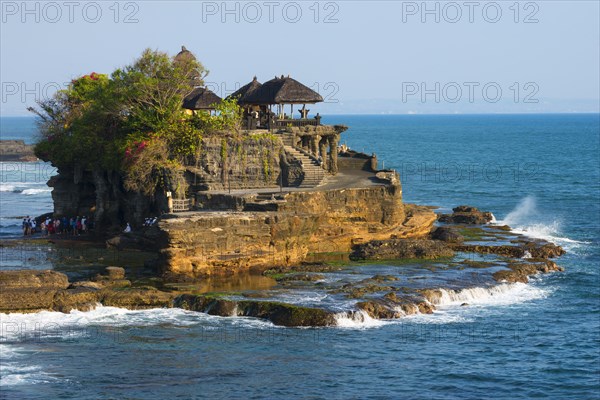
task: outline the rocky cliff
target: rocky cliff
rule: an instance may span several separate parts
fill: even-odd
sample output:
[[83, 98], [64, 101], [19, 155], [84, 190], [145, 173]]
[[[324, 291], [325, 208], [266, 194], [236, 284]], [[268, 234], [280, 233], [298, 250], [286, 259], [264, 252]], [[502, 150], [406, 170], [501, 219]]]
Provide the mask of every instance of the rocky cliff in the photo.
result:
[[[125, 222], [131, 223], [134, 227], [141, 226], [145, 217], [159, 215], [168, 209], [167, 200], [164, 193], [157, 193], [153, 196], [146, 196], [141, 193], [128, 191], [124, 188], [122, 174], [117, 171], [109, 171], [100, 169], [88, 170], [75, 166], [59, 166], [57, 175], [51, 178], [47, 185], [53, 188], [54, 216], [74, 216], [93, 215], [96, 223], [96, 231], [108, 234], [116, 232], [123, 227]], [[208, 137], [201, 141], [199, 153], [187, 160], [188, 165], [184, 174], [187, 183], [189, 196], [199, 190], [209, 190], [272, 187], [277, 187], [281, 178], [280, 159], [283, 147], [280, 139], [269, 133], [235, 138]]]
[[[373, 187], [288, 193], [282, 198], [264, 202], [265, 211], [205, 211], [163, 219], [158, 225], [163, 234], [161, 263], [165, 272], [190, 275], [206, 275], [233, 272], [250, 268], [297, 264], [304, 261], [310, 253], [349, 253], [354, 244], [371, 240], [407, 237], [420, 237], [428, 234], [435, 220], [435, 214], [427, 208], [412, 206], [405, 208], [402, 202], [401, 188], [397, 183]], [[257, 203], [248, 203], [240, 209], [252, 209]]]

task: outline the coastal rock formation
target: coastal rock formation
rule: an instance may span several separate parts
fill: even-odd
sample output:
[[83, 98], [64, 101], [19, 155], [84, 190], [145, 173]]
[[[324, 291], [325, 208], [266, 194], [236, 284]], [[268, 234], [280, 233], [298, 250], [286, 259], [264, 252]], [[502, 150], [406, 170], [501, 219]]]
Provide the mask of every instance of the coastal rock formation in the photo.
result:
[[454, 245], [453, 247], [456, 251], [473, 252], [483, 254], [495, 254], [507, 257], [516, 258], [522, 258], [527, 256], [529, 258], [540, 258], [545, 259], [558, 257], [566, 253], [563, 248], [554, 244], [543, 241], [525, 241], [514, 246], [508, 245], [501, 245], [497, 246], [493, 245], [474, 245], [462, 244]]
[[464, 241], [464, 237], [460, 234], [456, 228], [445, 226], [441, 227], [436, 227], [431, 233], [431, 238], [435, 240], [439, 240], [444, 242], [455, 243], [461, 243]]
[[277, 325], [291, 327], [314, 326], [326, 326], [335, 325], [335, 314], [329, 311], [321, 309], [291, 305], [277, 302], [244, 300], [242, 301], [234, 301], [200, 295], [181, 295], [175, 299], [173, 306], [189, 310], [203, 312], [213, 315], [226, 316], [239, 316], [254, 317], [268, 320]]
[[33, 146], [25, 144], [23, 140], [0, 140], [0, 162], [33, 162], [38, 161], [38, 158], [35, 156]]
[[215, 212], [199, 212], [161, 220], [157, 226], [163, 233], [161, 257], [164, 272], [197, 275], [228, 273], [258, 266], [266, 267], [299, 264], [310, 253], [349, 253], [355, 243], [367, 241], [419, 236], [429, 234], [436, 215], [427, 207], [407, 207], [407, 214], [401, 200], [401, 189], [399, 185], [381, 185], [366, 188], [297, 192], [287, 193], [283, 199], [269, 202], [269, 211]]
[[[168, 210], [167, 198], [163, 192], [150, 196], [125, 190], [122, 175], [116, 171], [96, 170], [87, 170], [76, 166], [58, 167], [58, 174], [48, 181], [48, 186], [53, 188], [54, 217], [93, 215], [97, 229], [95, 231], [109, 235], [118, 233], [127, 221], [134, 227], [141, 226], [145, 217], [162, 214]], [[281, 179], [280, 155], [283, 151], [283, 145], [279, 137], [266, 133], [241, 138], [227, 137], [208, 137], [203, 139], [201, 145], [202, 150], [188, 161], [184, 176], [191, 193], [201, 190], [224, 190], [228, 189], [278, 187]]]
[[139, 193], [129, 192], [124, 189], [122, 176], [118, 173], [99, 170], [89, 171], [76, 167], [70, 169], [58, 168], [58, 175], [52, 177], [48, 182], [48, 186], [53, 187], [52, 194], [55, 217], [94, 216], [95, 232], [104, 235], [111, 235], [121, 231], [123, 220], [128, 221], [134, 224], [149, 215], [157, 215], [161, 209], [166, 209], [166, 200], [159, 196], [150, 197]]
[[509, 270], [502, 270], [494, 273], [493, 277], [496, 281], [501, 282], [516, 283], [514, 282], [528, 283], [530, 276], [540, 273], [547, 273], [561, 271], [565, 270], [552, 261], [543, 259], [531, 259], [526, 262], [510, 262], [508, 265]]
[[490, 222], [494, 219], [492, 213], [488, 212], [483, 212], [474, 207], [468, 206], [459, 206], [453, 209], [453, 214], [442, 214], [437, 218], [441, 222], [447, 223], [462, 224], [485, 224]]
[[57, 292], [67, 289], [69, 285], [66, 275], [54, 271], [46, 270], [26, 270], [22, 271], [0, 271], [0, 312], [7, 310], [12, 311], [18, 310], [22, 312], [29, 312], [41, 310], [53, 309], [54, 297]]
[[122, 268], [108, 267], [107, 274], [95, 278], [96, 282], [83, 281], [70, 284], [66, 275], [52, 270], [44, 270], [40, 271], [30, 270], [0, 271], [0, 312], [35, 312], [44, 310], [68, 312], [74, 309], [85, 311], [92, 309], [98, 304], [133, 309], [163, 307], [171, 307], [174, 294], [160, 291], [154, 288], [147, 287], [129, 288], [131, 282], [125, 281]]
[[401, 318], [408, 315], [413, 315], [418, 313], [423, 314], [432, 314], [436, 307], [424, 299], [417, 300], [413, 299], [406, 299], [401, 297], [397, 297], [392, 292], [393, 296], [388, 295], [383, 299], [378, 299], [359, 302], [356, 305], [359, 309], [366, 312], [371, 318], [380, 319], [394, 319]]
[[424, 239], [390, 239], [381, 241], [371, 241], [367, 243], [354, 246], [353, 252], [350, 257], [353, 260], [381, 260], [404, 259], [433, 259], [441, 257], [450, 257], [454, 255], [454, 251], [449, 247], [440, 241]]

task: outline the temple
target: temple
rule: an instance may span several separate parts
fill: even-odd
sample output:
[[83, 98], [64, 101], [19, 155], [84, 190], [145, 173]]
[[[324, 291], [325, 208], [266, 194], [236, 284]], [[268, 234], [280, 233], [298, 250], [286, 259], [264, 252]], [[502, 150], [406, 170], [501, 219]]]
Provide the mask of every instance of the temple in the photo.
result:
[[[256, 139], [270, 137], [270, 144], [260, 140], [243, 144], [245, 150], [243, 155], [239, 150], [229, 153], [220, 147], [239, 145], [206, 139], [204, 143], [205, 152], [187, 167], [185, 174], [190, 185], [185, 198], [175, 198], [170, 201], [175, 205], [169, 211], [183, 211], [197, 207], [196, 193], [225, 190], [280, 188], [314, 188], [324, 183], [328, 176], [335, 176], [340, 170], [339, 157], [351, 157], [360, 169], [375, 170], [377, 161], [374, 157], [350, 152], [340, 152], [340, 135], [348, 128], [342, 125], [323, 125], [321, 115], [311, 110], [315, 104], [324, 101], [320, 94], [293, 78], [281, 75], [262, 83], [255, 77], [225, 99], [235, 99], [243, 111], [241, 128], [243, 136]], [[214, 113], [217, 106], [222, 100], [219, 96], [201, 84], [199, 79], [194, 88], [184, 99], [183, 107], [188, 114], [202, 112]], [[195, 56], [182, 45], [182, 51], [175, 56], [175, 60], [182, 60]], [[222, 153], [220, 159], [210, 157], [218, 152]], [[257, 171], [259, 166], [263, 171]]]

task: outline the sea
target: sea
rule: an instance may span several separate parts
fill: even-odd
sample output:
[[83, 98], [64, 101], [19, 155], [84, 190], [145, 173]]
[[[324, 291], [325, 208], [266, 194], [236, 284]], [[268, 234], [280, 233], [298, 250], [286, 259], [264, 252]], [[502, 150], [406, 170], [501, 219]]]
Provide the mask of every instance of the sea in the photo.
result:
[[[347, 115], [323, 116], [323, 123], [348, 125], [341, 142], [358, 151], [377, 154], [380, 167], [400, 172], [405, 202], [439, 207], [436, 212], [447, 212], [457, 205], [471, 205], [493, 213], [497, 223], [510, 225], [516, 232], [562, 245], [568, 253], [557, 261], [566, 271], [535, 277], [527, 284], [504, 284], [493, 289], [474, 288], [446, 298], [433, 314], [411, 316], [394, 320], [339, 317], [337, 326], [325, 328], [281, 328], [259, 319], [215, 316], [176, 309], [129, 310], [101, 306], [90, 312], [15, 314], [0, 314], [0, 399], [149, 399], [236, 398], [377, 399], [513, 399], [517, 398], [600, 399], [600, 114], [529, 114], [525, 115]], [[5, 244], [20, 237], [21, 217], [52, 211], [50, 188], [45, 183], [56, 171], [50, 164], [40, 163], [0, 163], [0, 239]], [[2, 117], [1, 139], [21, 139], [31, 144], [37, 138], [34, 119]], [[2, 259], [2, 269], [29, 268], [61, 268], [60, 260], [36, 263], [14, 262], [14, 253]], [[316, 304], [333, 300], [309, 291], [289, 296], [292, 302]], [[362, 265], [357, 273], [394, 273], [407, 265], [378, 265]], [[435, 284], [435, 273], [420, 273], [418, 264], [410, 270], [414, 277]], [[22, 260], [30, 259], [29, 249], [21, 254]]]

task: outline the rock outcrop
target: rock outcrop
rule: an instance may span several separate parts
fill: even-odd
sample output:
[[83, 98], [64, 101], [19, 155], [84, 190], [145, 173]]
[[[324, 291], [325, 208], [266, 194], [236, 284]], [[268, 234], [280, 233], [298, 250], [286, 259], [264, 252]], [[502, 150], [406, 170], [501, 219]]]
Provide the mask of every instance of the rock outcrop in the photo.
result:
[[54, 298], [57, 293], [67, 289], [69, 285], [66, 275], [50, 270], [26, 270], [22, 271], [0, 271], [0, 312], [5, 310], [27, 312], [42, 310], [53, 309], [54, 303]]
[[439, 240], [444, 242], [455, 243], [461, 243], [464, 241], [464, 237], [460, 234], [456, 228], [445, 226], [441, 227], [436, 227], [431, 233], [431, 238], [435, 240]]
[[473, 252], [483, 254], [495, 254], [506, 257], [517, 258], [522, 258], [527, 256], [529, 258], [540, 258], [545, 259], [558, 257], [566, 253], [563, 248], [554, 244], [543, 241], [525, 241], [516, 245], [501, 245], [497, 246], [493, 245], [476, 245], [462, 244], [454, 245], [453, 248], [458, 251], [469, 252]]
[[433, 259], [443, 257], [450, 257], [454, 255], [454, 251], [444, 243], [440, 241], [424, 239], [390, 239], [379, 241], [371, 241], [367, 243], [354, 246], [354, 250], [350, 256], [351, 260], [382, 260], [405, 259]]
[[507, 270], [498, 271], [492, 276], [496, 281], [501, 282], [516, 283], [514, 282], [528, 283], [530, 276], [541, 273], [548, 273], [552, 272], [563, 271], [564, 269], [552, 261], [541, 259], [531, 259], [526, 262], [509, 262]]
[[442, 214], [437, 218], [441, 222], [459, 224], [485, 224], [490, 222], [494, 219], [492, 213], [488, 212], [483, 212], [474, 207], [468, 206], [459, 206], [453, 209], [453, 214]]
[[164, 272], [198, 275], [228, 273], [258, 266], [296, 265], [305, 260], [308, 254], [321, 253], [350, 253], [353, 245], [360, 242], [427, 235], [435, 220], [435, 214], [427, 207], [406, 207], [410, 210], [405, 214], [400, 185], [381, 185], [370, 187], [288, 193], [283, 199], [269, 202], [272, 211], [212, 212], [198, 212], [161, 220], [157, 226], [164, 234], [162, 261]]
[[131, 281], [125, 280], [124, 269], [117, 267], [106, 267], [106, 274], [96, 276], [93, 281], [81, 281], [70, 284], [66, 275], [52, 270], [30, 270], [0, 271], [0, 312], [35, 312], [44, 310], [68, 312], [74, 309], [85, 311], [92, 309], [98, 304], [109, 306], [124, 307], [130, 309], [162, 307], [170, 307], [175, 295], [157, 290], [149, 287], [141, 288], [131, 288]]
[[226, 316], [226, 317], [237, 316], [255, 317], [268, 320], [277, 325], [291, 327], [316, 326], [328, 326], [335, 325], [335, 313], [322, 309], [298, 306], [283, 303], [266, 301], [253, 301], [249, 300], [235, 301], [200, 295], [181, 295], [175, 299], [173, 306], [194, 311], [204, 312], [211, 315]]

